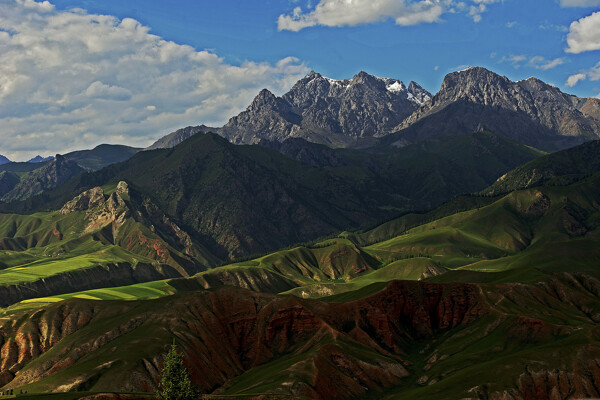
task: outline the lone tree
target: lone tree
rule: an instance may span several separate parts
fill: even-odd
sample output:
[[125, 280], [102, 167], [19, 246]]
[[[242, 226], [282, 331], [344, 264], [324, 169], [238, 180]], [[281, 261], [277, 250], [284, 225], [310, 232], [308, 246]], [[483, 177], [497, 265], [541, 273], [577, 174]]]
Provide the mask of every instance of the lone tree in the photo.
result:
[[161, 373], [161, 378], [159, 383], [157, 395], [160, 400], [196, 400], [198, 396], [197, 392], [192, 386], [189, 375], [189, 372], [183, 364], [183, 356], [177, 351], [177, 347], [174, 341], [166, 357], [165, 363]]

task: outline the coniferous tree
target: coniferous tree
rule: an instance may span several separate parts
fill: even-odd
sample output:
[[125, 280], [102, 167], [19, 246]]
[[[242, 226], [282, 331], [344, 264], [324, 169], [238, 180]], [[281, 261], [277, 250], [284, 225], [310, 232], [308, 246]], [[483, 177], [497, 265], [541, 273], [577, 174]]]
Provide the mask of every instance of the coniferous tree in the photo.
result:
[[164, 366], [161, 372], [161, 381], [160, 379], [157, 395], [160, 400], [196, 400], [198, 395], [192, 386], [188, 370], [183, 363], [183, 357], [177, 350], [177, 346], [173, 343], [166, 357]]

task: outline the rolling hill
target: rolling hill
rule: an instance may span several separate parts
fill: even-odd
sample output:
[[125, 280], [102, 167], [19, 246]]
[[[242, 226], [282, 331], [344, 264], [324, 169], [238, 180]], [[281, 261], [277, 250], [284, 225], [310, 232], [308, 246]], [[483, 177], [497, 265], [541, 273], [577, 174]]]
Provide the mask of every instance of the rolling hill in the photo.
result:
[[[330, 150], [344, 162], [334, 166], [310, 166], [262, 146], [236, 146], [213, 134], [197, 134], [174, 148], [141, 152], [125, 162], [113, 165], [94, 173], [84, 174], [59, 188], [23, 202], [1, 206], [2, 212], [23, 213], [58, 208], [82, 191], [123, 180], [147, 197], [215, 256], [222, 260], [262, 253], [350, 229], [365, 227], [410, 210], [428, 209], [460, 193], [479, 191], [492, 183], [502, 174], [514, 167], [541, 155], [540, 152], [487, 132], [483, 132], [456, 138], [443, 138], [400, 149], [373, 153], [355, 150]], [[302, 141], [302, 146], [309, 149], [317, 145]]]

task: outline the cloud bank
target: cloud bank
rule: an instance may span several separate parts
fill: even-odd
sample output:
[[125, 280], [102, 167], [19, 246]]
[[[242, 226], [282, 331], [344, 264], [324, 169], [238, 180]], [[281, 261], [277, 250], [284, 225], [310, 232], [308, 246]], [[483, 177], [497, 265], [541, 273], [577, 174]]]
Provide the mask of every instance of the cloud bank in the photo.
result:
[[463, 12], [473, 18], [475, 22], [481, 21], [481, 14], [486, 11], [488, 5], [501, 0], [473, 0], [469, 1], [439, 0], [321, 0], [312, 11], [303, 11], [301, 7], [296, 7], [291, 14], [281, 14], [278, 19], [278, 29], [297, 32], [305, 28], [316, 26], [341, 27], [374, 23], [391, 19], [398, 25], [405, 26], [416, 25], [424, 23], [432, 23], [441, 21], [441, 16], [445, 13]]
[[45, 155], [92, 147], [100, 143], [122, 143], [145, 146], [162, 134], [190, 124], [219, 125], [246, 107], [261, 88], [266, 87], [277, 93], [284, 92], [309, 69], [297, 59], [290, 57], [273, 64], [245, 62], [240, 65], [230, 65], [212, 51], [198, 51], [191, 47], [171, 42], [149, 33], [149, 28], [130, 18], [120, 20], [112, 16], [89, 14], [83, 10], [58, 11], [49, 1], [10, 0], [0, 2], [0, 153], [18, 160], [40, 153]]
[[542, 56], [511, 55], [507, 56], [501, 58], [499, 62], [507, 62], [513, 65], [513, 67], [517, 69], [523, 67], [528, 67], [546, 71], [555, 68], [560, 65], [564, 64], [566, 62], [565, 58], [561, 58], [547, 59]]

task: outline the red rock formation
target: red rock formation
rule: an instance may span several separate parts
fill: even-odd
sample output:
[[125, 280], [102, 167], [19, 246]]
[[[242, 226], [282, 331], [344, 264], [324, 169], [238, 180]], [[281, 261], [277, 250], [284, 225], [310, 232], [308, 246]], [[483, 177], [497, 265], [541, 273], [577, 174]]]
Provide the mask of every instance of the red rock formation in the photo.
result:
[[[529, 304], [533, 293], [549, 304], [559, 297], [579, 299], [566, 289], [547, 291], [547, 287], [499, 285], [493, 288], [467, 284], [442, 284], [396, 281], [375, 295], [345, 303], [333, 303], [256, 293], [226, 286], [216, 290], [192, 292], [146, 302], [103, 302], [69, 300], [6, 322], [0, 329], [0, 378], [7, 389], [38, 381], [57, 373], [78, 378], [64, 383], [71, 389], [90, 386], [95, 390], [151, 391], [155, 389], [162, 357], [172, 339], [176, 337], [195, 382], [205, 391], [223, 392], [236, 382], [235, 378], [257, 367], [279, 360], [284, 360], [274, 379], [285, 382], [274, 388], [275, 392], [319, 399], [343, 399], [381, 392], [427, 374], [423, 384], [432, 384], [441, 378], [431, 368], [449, 357], [434, 350], [438, 338], [466, 331], [484, 316], [490, 321], [473, 339], [485, 337], [507, 318], [503, 305]], [[503, 392], [494, 392], [491, 398], [530, 400], [542, 394], [562, 400], [565, 392], [596, 396], [600, 385], [600, 369], [589, 351], [581, 354], [581, 362], [556, 371], [532, 369], [519, 377], [520, 371], [515, 371], [515, 386]], [[574, 329], [552, 324], [533, 315], [514, 318], [506, 339], [513, 343], [543, 343], [552, 338], [568, 334]], [[423, 358], [428, 364], [415, 370], [406, 358], [407, 353], [415, 354], [415, 343], [428, 342]], [[86, 358], [95, 357], [100, 365], [92, 370], [81, 369]], [[126, 373], [118, 368], [124, 361], [130, 366]], [[43, 362], [28, 363], [43, 354]], [[67, 341], [70, 346], [56, 346]], [[260, 376], [255, 384], [262, 384]], [[582, 302], [576, 307], [585, 308]]]

